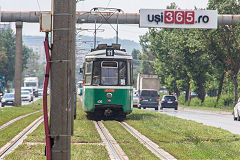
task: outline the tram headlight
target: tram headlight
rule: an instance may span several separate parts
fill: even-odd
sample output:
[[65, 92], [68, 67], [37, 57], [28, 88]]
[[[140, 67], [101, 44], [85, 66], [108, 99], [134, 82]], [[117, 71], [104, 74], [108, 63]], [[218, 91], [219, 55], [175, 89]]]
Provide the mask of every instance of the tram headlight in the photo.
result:
[[112, 93], [107, 93], [106, 96], [108, 99], [112, 98]]

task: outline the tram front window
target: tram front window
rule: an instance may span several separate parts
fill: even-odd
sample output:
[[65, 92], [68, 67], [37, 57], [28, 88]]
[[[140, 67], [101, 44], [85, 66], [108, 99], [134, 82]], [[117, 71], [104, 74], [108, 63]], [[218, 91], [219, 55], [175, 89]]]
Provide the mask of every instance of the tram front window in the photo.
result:
[[101, 84], [104, 85], [118, 85], [118, 63], [113, 61], [114, 62], [110, 61], [103, 61], [102, 63], [101, 78]]
[[101, 66], [101, 62], [100, 61], [96, 61], [95, 63], [94, 61], [93, 75], [93, 85], [100, 85], [100, 78]]
[[126, 77], [127, 73], [126, 75], [127, 69], [126, 62], [119, 62], [119, 85], [126, 85], [127, 84], [126, 81], [127, 79]]

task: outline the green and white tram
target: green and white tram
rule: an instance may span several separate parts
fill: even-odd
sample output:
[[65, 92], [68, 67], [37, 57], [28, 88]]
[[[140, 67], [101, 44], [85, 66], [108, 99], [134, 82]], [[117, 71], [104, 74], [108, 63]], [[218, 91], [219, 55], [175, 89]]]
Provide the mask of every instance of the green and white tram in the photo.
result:
[[111, 46], [104, 45], [102, 44], [92, 51], [85, 56], [84, 69], [84, 83], [83, 90], [84, 88], [83, 97], [83, 110], [86, 112], [89, 119], [98, 119], [104, 117], [108, 117], [116, 119], [121, 119], [126, 117], [126, 115], [132, 112], [133, 101], [132, 100], [133, 93], [132, 62], [132, 56], [122, 49], [120, 49], [120, 45], [115, 44]]

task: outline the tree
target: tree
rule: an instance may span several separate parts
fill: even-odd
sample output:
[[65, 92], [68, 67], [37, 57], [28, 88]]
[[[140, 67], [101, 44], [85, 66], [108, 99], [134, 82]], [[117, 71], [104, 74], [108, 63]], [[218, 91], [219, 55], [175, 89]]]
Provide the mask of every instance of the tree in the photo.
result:
[[[239, 64], [240, 58], [240, 48], [239, 44], [240, 40], [240, 26], [238, 25], [234, 26], [230, 26], [226, 25], [227, 26], [223, 26], [219, 27], [215, 32], [211, 33], [215, 35], [212, 36], [212, 44], [216, 45], [216, 48], [219, 48], [221, 54], [218, 55], [222, 56], [226, 56], [221, 60], [224, 60], [225, 65], [226, 63], [225, 69], [222, 69], [222, 75], [221, 80], [223, 81], [225, 73], [228, 71], [233, 82], [235, 90], [235, 101], [237, 101], [238, 97], [238, 74], [240, 67], [240, 62]], [[226, 1], [222, 0], [209, 0], [208, 10], [209, 9], [218, 9], [219, 14], [239, 14], [240, 12], [240, 6], [238, 1], [234, 0], [230, 0]], [[221, 92], [222, 82], [220, 82], [219, 86], [220, 84], [219, 92]]]
[[[9, 29], [0, 33], [0, 39], [2, 46], [2, 51], [5, 51], [6, 59], [6, 63], [2, 65], [2, 68], [0, 68], [0, 75], [5, 76], [5, 79], [6, 85], [8, 81], [13, 81], [14, 77], [15, 65], [15, 61], [16, 45], [15, 41], [16, 39], [14, 33], [12, 29]], [[30, 51], [23, 45], [22, 59], [23, 71], [26, 67], [26, 64], [30, 55]]]

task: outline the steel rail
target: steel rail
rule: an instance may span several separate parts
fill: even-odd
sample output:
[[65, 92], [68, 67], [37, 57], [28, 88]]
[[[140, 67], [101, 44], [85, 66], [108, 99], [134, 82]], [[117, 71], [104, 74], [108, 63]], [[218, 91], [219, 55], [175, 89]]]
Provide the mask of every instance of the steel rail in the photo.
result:
[[118, 156], [117, 152], [108, 138], [107, 134], [106, 134], [101, 126], [100, 126], [98, 121], [96, 121], [96, 123], [102, 133], [110, 148], [115, 158], [115, 159], [120, 160], [121, 160], [119, 154]]
[[[108, 20], [108, 22], [100, 16], [100, 13], [92, 13], [88, 11], [76, 11], [76, 23], [99, 23], [124, 24], [139, 24], [140, 18], [140, 14], [138, 13], [117, 13], [111, 16]], [[41, 13], [51, 13], [51, 11], [41, 11], [43, 12], [37, 11], [0, 11], [0, 22], [16, 22], [18, 21], [32, 23], [39, 23], [39, 21]], [[227, 14], [229, 15], [223, 14], [219, 14], [218, 17], [218, 25], [237, 25], [240, 21], [240, 15], [235, 15]], [[109, 13], [106, 13], [102, 12], [101, 14], [107, 17], [110, 16]], [[53, 17], [56, 16], [60, 16], [58, 15], [53, 15]]]
[[2, 159], [13, 150], [25, 139], [27, 135], [36, 129], [43, 121], [43, 116], [42, 116], [38, 118], [34, 121], [22, 131], [11, 140], [4, 146], [1, 148], [0, 149], [0, 159]]
[[25, 115], [20, 116], [6, 123], [1, 126], [0, 127], [0, 131], [4, 129], [15, 122], [23, 118], [27, 117], [31, 115], [39, 112], [43, 110], [39, 110], [31, 113], [29, 113]]
[[[167, 160], [171, 160], [175, 159], [176, 160], [176, 158], [172, 157], [170, 154], [168, 155], [162, 151], [160, 151], [158, 147], [155, 146], [151, 143], [148, 142], [151, 140], [148, 140], [145, 138], [140, 134], [135, 131], [125, 122], [119, 122], [124, 128], [132, 134], [136, 136], [143, 144], [145, 144], [156, 152], [162, 157]], [[159, 155], [154, 154], [157, 156]]]

